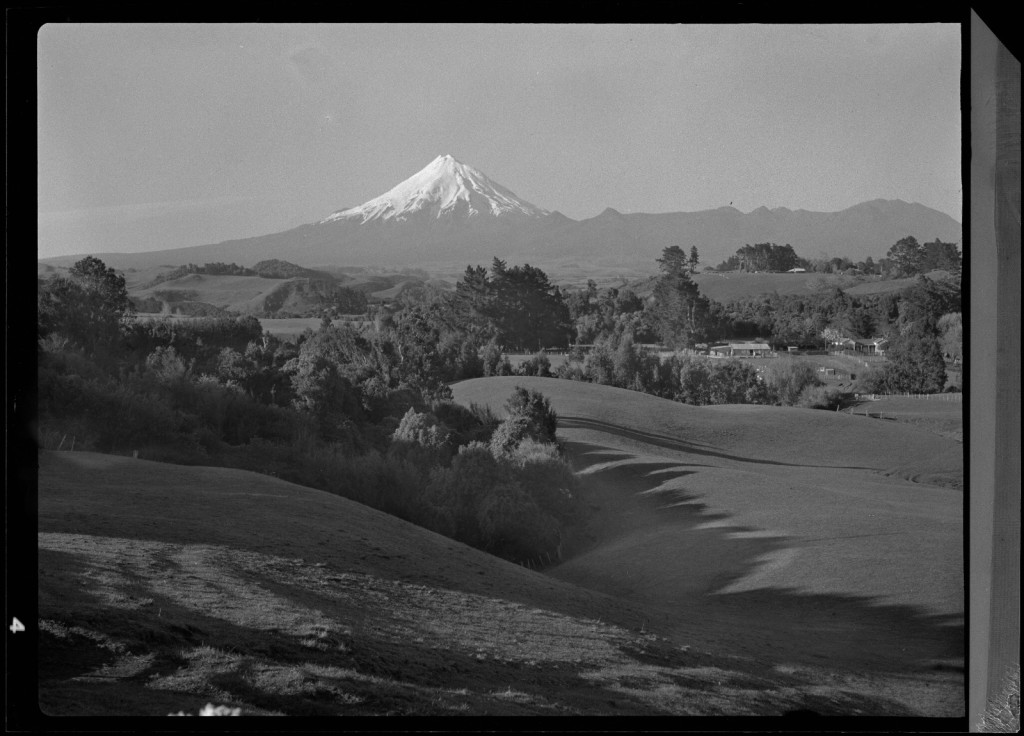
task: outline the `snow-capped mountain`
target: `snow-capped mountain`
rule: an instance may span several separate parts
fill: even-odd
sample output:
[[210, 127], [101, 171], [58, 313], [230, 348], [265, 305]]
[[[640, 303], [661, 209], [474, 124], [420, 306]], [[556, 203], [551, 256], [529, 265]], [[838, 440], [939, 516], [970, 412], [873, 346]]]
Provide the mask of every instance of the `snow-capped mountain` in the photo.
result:
[[322, 220], [320, 224], [343, 220], [352, 220], [364, 223], [372, 221], [405, 221], [418, 215], [425, 215], [435, 219], [457, 218], [524, 217], [536, 218], [546, 216], [549, 212], [521, 199], [509, 190], [494, 182], [481, 172], [456, 160], [450, 155], [443, 155], [436, 158], [421, 170], [387, 192], [356, 207], [339, 211]]
[[[312, 268], [335, 266], [397, 266], [414, 267], [488, 264], [493, 257], [539, 266], [557, 263], [646, 265], [653, 271], [664, 246], [698, 247], [703, 264], [715, 265], [746, 244], [766, 242], [791, 245], [800, 257], [815, 258], [826, 254], [858, 260], [883, 257], [894, 243], [911, 234], [923, 243], [935, 239], [958, 243], [963, 235], [961, 225], [951, 217], [922, 205], [895, 200], [871, 200], [835, 213], [762, 207], [746, 214], [730, 206], [694, 212], [622, 213], [609, 207], [596, 216], [578, 221], [530, 204], [479, 171], [444, 154], [389, 191], [357, 207], [341, 210], [319, 221], [281, 232], [207, 245], [138, 253], [94, 253], [114, 268], [144, 268], [161, 264], [222, 262], [250, 266], [261, 260], [277, 258]], [[60, 256], [43, 262], [68, 266], [81, 256]]]

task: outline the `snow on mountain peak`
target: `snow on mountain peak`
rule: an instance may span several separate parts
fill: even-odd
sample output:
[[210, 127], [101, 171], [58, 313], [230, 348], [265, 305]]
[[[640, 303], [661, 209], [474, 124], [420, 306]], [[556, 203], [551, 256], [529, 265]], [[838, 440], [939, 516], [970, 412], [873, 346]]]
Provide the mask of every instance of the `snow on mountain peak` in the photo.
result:
[[550, 213], [518, 198], [514, 193], [491, 180], [481, 172], [454, 159], [451, 155], [445, 154], [437, 157], [424, 168], [389, 191], [356, 207], [336, 212], [320, 222], [324, 223], [344, 219], [364, 222], [394, 220], [405, 220], [414, 215], [425, 213], [435, 219], [445, 219], [454, 215], [472, 219], [492, 217], [540, 217]]

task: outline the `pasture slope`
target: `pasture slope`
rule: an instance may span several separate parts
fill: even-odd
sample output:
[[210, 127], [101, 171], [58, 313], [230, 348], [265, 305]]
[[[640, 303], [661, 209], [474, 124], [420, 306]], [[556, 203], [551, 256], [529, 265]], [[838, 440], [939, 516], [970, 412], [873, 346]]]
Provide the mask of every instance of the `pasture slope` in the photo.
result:
[[308, 278], [273, 279], [257, 276], [213, 275], [196, 273], [183, 276], [147, 287], [130, 290], [130, 295], [142, 299], [151, 298], [169, 302], [188, 301], [204, 303], [238, 314], [261, 314], [269, 309], [285, 308], [295, 312], [319, 306], [315, 290], [310, 287]]
[[695, 642], [658, 634], [645, 607], [511, 564], [343, 498], [242, 470], [179, 466], [83, 452], [41, 452], [39, 476], [39, 705], [44, 714], [66, 716], [121, 716], [195, 713], [207, 702], [241, 708], [245, 715], [331, 716], [586, 715], [776, 715], [805, 709], [827, 714], [913, 715], [916, 711], [886, 696], [873, 697], [811, 677], [800, 669], [780, 670], [756, 660], [704, 649]]
[[[550, 379], [494, 378], [458, 383], [455, 396], [466, 403], [500, 402], [517, 383], [544, 391], [562, 415], [559, 435], [583, 473], [585, 501], [594, 508], [586, 529], [567, 543], [567, 560], [545, 573], [524, 569], [343, 498], [234, 468], [186, 467], [84, 452], [39, 453], [39, 703], [51, 715], [152, 715], [197, 710], [208, 702], [238, 707], [250, 715], [776, 715], [807, 710], [827, 715], [960, 716], [963, 709], [959, 494], [879, 474], [896, 458], [934, 457], [941, 437], [858, 417], [760, 407], [688, 407], [617, 389]], [[838, 422], [871, 427], [872, 433], [837, 434]]]
[[452, 387], [458, 402], [488, 404], [497, 410], [517, 384], [544, 393], [560, 416], [558, 436], [584, 479], [583, 494], [593, 513], [585, 531], [570, 542], [566, 561], [546, 571], [550, 576], [641, 605], [651, 630], [719, 652], [750, 658], [775, 671], [817, 673], [818, 680], [870, 695], [885, 694], [927, 715], [963, 716], [964, 606], [961, 491], [909, 480], [933, 475], [962, 478], [962, 444], [916, 427], [827, 411], [748, 405], [693, 407], [622, 389], [556, 379], [502, 377], [470, 380]]

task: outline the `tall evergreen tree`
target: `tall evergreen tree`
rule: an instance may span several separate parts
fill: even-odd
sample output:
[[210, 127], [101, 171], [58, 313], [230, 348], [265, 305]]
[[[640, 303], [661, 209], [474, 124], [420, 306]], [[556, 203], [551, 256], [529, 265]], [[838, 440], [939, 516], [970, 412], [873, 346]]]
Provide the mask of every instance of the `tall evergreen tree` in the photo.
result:
[[40, 282], [38, 294], [39, 336], [44, 337], [50, 333], [58, 334], [82, 348], [87, 354], [111, 356], [133, 311], [126, 287], [124, 278], [98, 258], [89, 255], [72, 266], [67, 277], [58, 277]]
[[507, 348], [532, 352], [542, 348], [567, 346], [572, 334], [572, 323], [568, 308], [559, 288], [551, 283], [546, 275], [541, 269], [528, 265], [509, 267], [504, 261], [495, 258], [488, 276], [482, 267], [468, 268], [464, 279], [457, 288], [457, 299], [459, 307], [468, 320], [475, 323], [474, 329], [486, 336], [492, 335]]
[[892, 246], [887, 253], [887, 258], [898, 276], [913, 276], [921, 272], [925, 254], [923, 248], [913, 236], [906, 236]]
[[923, 272], [934, 270], [943, 270], [955, 275], [959, 275], [961, 268], [961, 255], [955, 244], [937, 240], [922, 245], [923, 256], [921, 268]]
[[670, 246], [663, 250], [662, 258], [657, 261], [662, 272], [655, 285], [652, 304], [650, 308], [655, 327], [663, 343], [675, 347], [687, 347], [702, 338], [709, 311], [709, 301], [701, 295], [697, 286], [690, 278], [688, 258], [679, 246]]

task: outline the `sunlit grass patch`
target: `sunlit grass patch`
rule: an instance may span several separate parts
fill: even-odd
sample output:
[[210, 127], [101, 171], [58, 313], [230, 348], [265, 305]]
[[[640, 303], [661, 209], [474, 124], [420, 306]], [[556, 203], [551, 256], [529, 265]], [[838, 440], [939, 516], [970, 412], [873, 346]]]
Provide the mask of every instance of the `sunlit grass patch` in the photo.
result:
[[527, 703], [535, 701], [535, 697], [531, 694], [515, 690], [510, 685], [504, 690], [491, 691], [490, 696], [492, 697], [519, 703]]
[[211, 684], [216, 678], [235, 673], [247, 663], [247, 657], [210, 646], [202, 646], [184, 649], [179, 652], [182, 662], [180, 667], [168, 673], [155, 675], [145, 684], [150, 688], [183, 692], [217, 698], [222, 700], [230, 699], [231, 693], [225, 689]]

